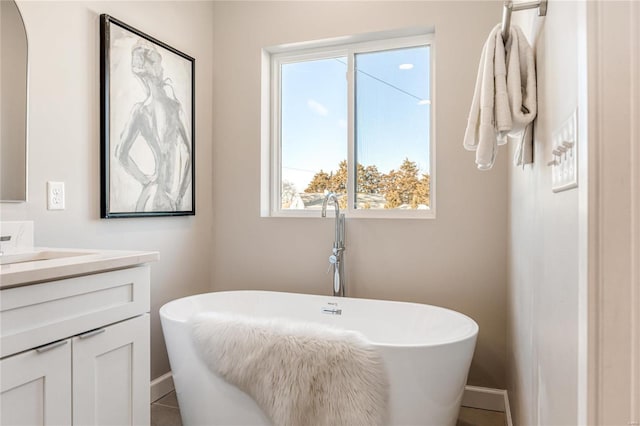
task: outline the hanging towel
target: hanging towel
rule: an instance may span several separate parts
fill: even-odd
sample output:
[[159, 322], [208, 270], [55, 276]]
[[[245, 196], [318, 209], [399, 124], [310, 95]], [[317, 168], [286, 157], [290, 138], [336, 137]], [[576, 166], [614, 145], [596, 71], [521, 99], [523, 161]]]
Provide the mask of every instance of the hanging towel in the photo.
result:
[[507, 60], [507, 89], [512, 119], [512, 129], [502, 136], [517, 144], [514, 160], [515, 165], [529, 164], [533, 161], [532, 122], [537, 114], [537, 99], [535, 61], [533, 51], [521, 29], [517, 26], [511, 26], [510, 35], [506, 44]]
[[493, 165], [496, 157], [497, 147], [512, 139], [517, 145], [514, 161], [516, 165], [532, 163], [532, 122], [537, 113], [536, 79], [533, 52], [521, 29], [512, 25], [506, 47], [501, 35], [501, 27], [499, 23], [491, 32], [483, 48], [475, 89], [464, 139], [464, 148], [476, 151], [476, 163], [479, 170], [489, 170]]
[[207, 312], [195, 315], [191, 320], [194, 341], [210, 370], [252, 397], [276, 426], [382, 426], [388, 424], [388, 379], [382, 358], [360, 333], [328, 327], [320, 324], [296, 322], [282, 319], [260, 319], [222, 313]]
[[507, 92], [506, 67], [504, 43], [501, 34], [501, 25], [497, 25], [490, 33], [488, 38], [483, 47], [477, 76], [475, 89], [464, 138], [464, 147], [468, 150], [476, 151], [476, 165], [481, 170], [489, 170], [494, 164], [498, 144], [506, 143], [506, 139], [498, 137], [501, 132], [508, 132], [512, 127], [512, 119]]

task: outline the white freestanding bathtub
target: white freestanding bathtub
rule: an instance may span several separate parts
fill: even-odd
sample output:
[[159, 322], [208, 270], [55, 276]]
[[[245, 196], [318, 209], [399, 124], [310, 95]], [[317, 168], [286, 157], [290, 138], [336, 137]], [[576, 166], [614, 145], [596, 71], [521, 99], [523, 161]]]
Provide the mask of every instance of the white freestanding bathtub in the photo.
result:
[[[390, 417], [392, 425], [455, 425], [478, 332], [478, 326], [472, 319], [460, 313], [435, 306], [411, 303], [261, 291], [229, 291], [197, 295], [171, 301], [160, 308], [160, 314], [179, 404], [184, 425], [270, 425], [271, 423], [251, 397], [212, 373], [200, 358], [193, 341], [188, 320], [192, 315], [202, 312], [221, 312], [265, 318], [280, 318], [325, 324], [362, 333], [379, 352], [385, 364], [390, 384]], [[323, 308], [331, 310], [340, 309], [341, 315], [322, 313]]]

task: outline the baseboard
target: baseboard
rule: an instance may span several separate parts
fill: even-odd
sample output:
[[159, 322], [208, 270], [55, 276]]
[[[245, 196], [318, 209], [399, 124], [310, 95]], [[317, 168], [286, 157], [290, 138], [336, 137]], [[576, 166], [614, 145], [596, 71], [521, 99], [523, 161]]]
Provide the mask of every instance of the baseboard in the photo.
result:
[[[461, 405], [467, 407], [488, 410], [504, 412], [507, 420], [507, 426], [512, 426], [512, 422], [507, 391], [505, 390], [471, 386], [466, 386]], [[171, 372], [169, 372], [151, 381], [150, 386], [150, 401], [153, 403], [174, 390], [174, 385]]]
[[151, 381], [150, 386], [150, 400], [152, 403], [156, 401], [174, 390], [174, 385], [171, 372], [169, 372]]
[[505, 390], [471, 386], [465, 386], [465, 390], [462, 402], [462, 406], [487, 410], [504, 412], [507, 420], [507, 426], [512, 426], [512, 421], [507, 391]]

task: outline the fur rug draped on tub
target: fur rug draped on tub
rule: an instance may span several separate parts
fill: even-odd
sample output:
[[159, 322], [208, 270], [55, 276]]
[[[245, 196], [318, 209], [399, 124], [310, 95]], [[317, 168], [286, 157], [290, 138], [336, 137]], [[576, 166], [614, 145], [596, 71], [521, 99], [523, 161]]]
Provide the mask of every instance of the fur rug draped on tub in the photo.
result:
[[273, 319], [259, 319], [216, 313], [201, 313], [192, 318], [193, 336], [203, 359], [212, 371], [251, 396], [276, 426], [328, 426], [385, 425], [388, 420], [388, 382], [382, 359], [360, 333], [336, 329], [316, 324]]

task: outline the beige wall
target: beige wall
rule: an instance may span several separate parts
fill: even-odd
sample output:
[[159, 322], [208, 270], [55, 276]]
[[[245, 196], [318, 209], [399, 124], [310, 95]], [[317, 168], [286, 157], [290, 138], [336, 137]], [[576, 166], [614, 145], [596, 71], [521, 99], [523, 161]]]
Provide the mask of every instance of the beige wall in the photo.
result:
[[535, 42], [538, 80], [538, 116], [535, 131], [535, 163], [525, 168], [509, 166], [509, 254], [508, 319], [508, 353], [507, 368], [509, 394], [515, 425], [578, 425], [578, 397], [579, 305], [581, 254], [586, 243], [582, 226], [587, 213], [580, 208], [586, 189], [586, 138], [581, 130], [578, 143], [582, 162], [578, 188], [554, 194], [551, 189], [551, 169], [546, 163], [552, 159], [551, 134], [579, 107], [579, 128], [585, 128], [586, 107], [584, 97], [585, 65], [580, 53], [585, 41], [584, 27], [585, 1], [550, 1], [548, 6], [548, 15], [541, 20], [534, 11], [514, 13], [514, 23], [522, 26], [530, 41]]
[[[330, 278], [325, 274], [332, 235], [332, 220], [260, 218], [260, 49], [264, 46], [365, 32], [434, 25], [436, 30], [436, 59], [437, 220], [347, 220], [347, 283], [350, 296], [415, 301], [449, 307], [472, 316], [481, 327], [469, 383], [504, 388], [507, 232], [507, 154], [503, 149], [492, 172], [476, 171], [472, 154], [463, 150], [461, 143], [482, 43], [500, 15], [500, 2], [425, 2], [104, 2], [21, 2], [30, 42], [30, 201], [25, 204], [0, 206], [3, 220], [34, 219], [38, 245], [69, 247], [126, 248], [161, 251], [161, 261], [152, 267], [152, 379], [170, 370], [156, 310], [165, 302], [181, 296], [209, 290], [256, 288], [326, 294], [330, 293]], [[196, 57], [197, 213], [196, 217], [99, 220], [99, 97], [98, 14], [108, 13]], [[66, 211], [46, 211], [46, 180], [65, 181], [68, 205]]]
[[213, 24], [214, 132], [213, 171], [214, 239], [212, 256], [214, 290], [241, 289], [266, 289], [308, 293], [329, 294], [331, 290], [330, 278], [326, 273], [333, 235], [333, 220], [317, 218], [306, 219], [260, 218], [260, 74], [261, 48], [278, 44], [409, 27], [434, 25], [436, 42], [436, 80], [437, 220], [347, 220], [346, 280], [348, 296], [413, 301], [453, 308], [474, 318], [480, 326], [480, 334], [469, 382], [478, 385], [501, 388], [505, 386], [505, 312], [507, 240], [507, 151], [501, 150], [496, 167], [490, 173], [475, 170], [474, 154], [462, 150], [462, 140], [481, 49], [489, 31], [500, 18], [500, 2], [395, 2], [215, 2]]
[[[160, 261], [152, 266], [151, 378], [170, 371], [157, 312], [162, 303], [181, 296], [207, 291], [210, 284], [211, 266], [212, 207], [211, 192], [212, 126], [212, 4], [208, 2], [28, 2], [19, 2], [29, 37], [30, 80], [29, 202], [21, 204], [0, 204], [2, 220], [35, 220], [35, 243], [41, 246], [157, 250], [161, 253]], [[155, 37], [196, 58], [196, 144], [197, 216], [191, 217], [99, 220], [100, 195], [99, 78], [99, 17], [100, 13], [107, 13]], [[66, 211], [46, 211], [46, 180], [64, 181], [66, 185]]]

